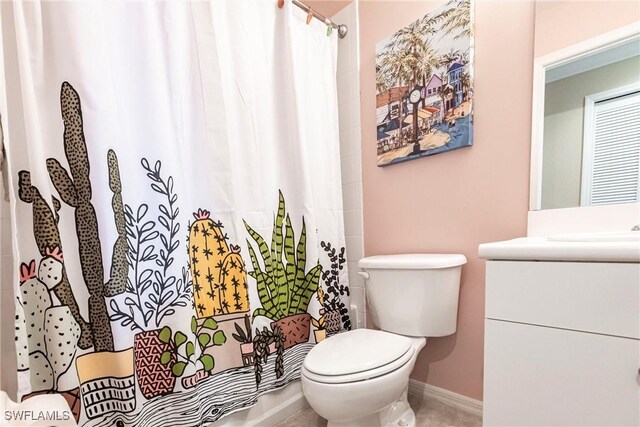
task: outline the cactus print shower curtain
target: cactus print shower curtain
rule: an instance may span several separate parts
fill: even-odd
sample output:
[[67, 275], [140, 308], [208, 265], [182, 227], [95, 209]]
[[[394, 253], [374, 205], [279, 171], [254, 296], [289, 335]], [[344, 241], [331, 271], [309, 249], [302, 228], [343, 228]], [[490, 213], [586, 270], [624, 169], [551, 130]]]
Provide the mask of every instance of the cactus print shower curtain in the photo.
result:
[[254, 405], [261, 394], [284, 387], [299, 377], [302, 360], [315, 343], [350, 326], [343, 228], [336, 97], [337, 39], [316, 19], [307, 26], [304, 14], [288, 2], [279, 10], [275, 1], [225, 2], [32, 2], [1, 2], [3, 94], [7, 101], [2, 116], [10, 169], [11, 203], [14, 231], [16, 338], [21, 398], [42, 394], [60, 394], [67, 400], [80, 426], [200, 426]]

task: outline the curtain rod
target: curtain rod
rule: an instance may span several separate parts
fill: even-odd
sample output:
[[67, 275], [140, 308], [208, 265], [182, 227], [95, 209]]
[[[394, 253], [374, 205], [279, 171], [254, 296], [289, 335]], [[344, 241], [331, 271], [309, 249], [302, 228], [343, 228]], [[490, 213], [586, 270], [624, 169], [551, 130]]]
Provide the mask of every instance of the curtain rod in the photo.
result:
[[327, 17], [310, 7], [297, 0], [292, 0], [293, 4], [304, 10], [312, 13], [313, 17], [332, 26], [333, 28], [338, 30], [338, 34], [340, 38], [344, 38], [347, 34], [348, 30], [347, 26], [343, 24], [337, 24]]

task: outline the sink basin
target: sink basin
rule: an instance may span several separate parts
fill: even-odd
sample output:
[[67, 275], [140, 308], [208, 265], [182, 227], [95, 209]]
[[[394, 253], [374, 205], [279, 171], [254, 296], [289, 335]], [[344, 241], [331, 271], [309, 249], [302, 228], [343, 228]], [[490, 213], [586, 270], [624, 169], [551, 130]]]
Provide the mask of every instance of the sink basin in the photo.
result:
[[640, 231], [625, 231], [621, 232], [603, 232], [583, 233], [563, 234], [555, 235], [547, 237], [547, 240], [558, 242], [640, 242]]

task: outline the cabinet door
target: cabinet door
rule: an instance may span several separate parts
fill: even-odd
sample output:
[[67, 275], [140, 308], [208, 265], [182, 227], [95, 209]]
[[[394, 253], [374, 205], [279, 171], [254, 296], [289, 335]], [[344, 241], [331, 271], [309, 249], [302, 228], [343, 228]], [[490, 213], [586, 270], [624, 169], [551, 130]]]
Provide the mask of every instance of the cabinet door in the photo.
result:
[[640, 365], [640, 340], [631, 339], [487, 319], [485, 323], [484, 421], [486, 426], [638, 426], [640, 422], [640, 388], [638, 376]]
[[640, 264], [624, 263], [529, 262], [520, 261], [488, 261], [487, 266], [486, 305], [486, 318], [532, 324], [639, 339], [640, 335]]

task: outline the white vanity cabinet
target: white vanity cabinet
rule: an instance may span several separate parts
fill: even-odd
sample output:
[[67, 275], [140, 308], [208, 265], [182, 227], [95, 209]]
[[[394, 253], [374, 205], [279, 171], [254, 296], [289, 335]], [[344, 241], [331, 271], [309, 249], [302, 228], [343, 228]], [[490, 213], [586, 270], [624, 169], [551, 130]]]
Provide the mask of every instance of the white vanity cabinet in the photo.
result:
[[489, 426], [639, 426], [640, 419], [640, 262], [608, 262], [541, 260], [493, 259], [496, 255], [489, 245], [481, 245], [480, 256], [488, 259], [486, 269], [485, 361], [484, 370], [484, 425]]

